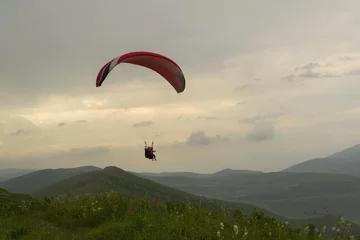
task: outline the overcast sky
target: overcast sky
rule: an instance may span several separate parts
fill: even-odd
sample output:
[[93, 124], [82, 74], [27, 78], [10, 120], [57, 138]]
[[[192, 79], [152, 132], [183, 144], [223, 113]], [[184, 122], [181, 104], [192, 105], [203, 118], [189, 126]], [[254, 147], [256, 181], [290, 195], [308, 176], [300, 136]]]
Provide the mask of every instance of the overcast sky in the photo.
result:
[[[214, 172], [225, 168], [276, 171], [315, 157], [323, 157], [360, 142], [360, 0], [272, 0], [222, 0], [181, 0], [124, 1], [66, 0], [59, 1], [39, 0], [12, 0], [0, 2], [0, 167], [43, 168], [72, 167], [84, 165], [108, 166], [115, 165], [126, 170], [155, 172], [174, 171]], [[95, 79], [100, 68], [109, 60], [127, 52], [139, 50], [158, 52], [175, 60], [182, 67], [187, 82], [185, 91], [179, 95], [161, 76], [148, 69], [127, 64], [116, 66], [99, 89], [95, 87]], [[143, 157], [143, 140], [155, 141], [159, 162], [151, 162]]]

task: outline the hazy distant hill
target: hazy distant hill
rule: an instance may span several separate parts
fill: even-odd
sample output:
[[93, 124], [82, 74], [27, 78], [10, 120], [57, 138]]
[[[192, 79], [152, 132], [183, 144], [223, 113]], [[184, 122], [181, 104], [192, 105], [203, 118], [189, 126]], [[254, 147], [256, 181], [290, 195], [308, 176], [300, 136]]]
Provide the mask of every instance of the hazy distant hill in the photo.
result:
[[[190, 201], [197, 202], [204, 199], [204, 198], [159, 184], [150, 180], [140, 177], [116, 167], [107, 167], [100, 171], [90, 172], [81, 174], [61, 181], [39, 191], [33, 193], [33, 195], [37, 197], [52, 196], [73, 196], [81, 193], [94, 194], [101, 193], [113, 190], [125, 195], [130, 195], [139, 197], [143, 197], [145, 196], [162, 200], [168, 200], [181, 201], [186, 199]], [[271, 215], [283, 220], [283, 218], [277, 215], [263, 209], [247, 203], [235, 202], [231, 202], [215, 201], [219, 204], [223, 204], [231, 207], [238, 208], [247, 213], [249, 213], [255, 208], [256, 208], [264, 212], [267, 216]]]
[[140, 173], [133, 173], [133, 174], [141, 176], [160, 177], [171, 177], [175, 176], [179, 177], [200, 178], [208, 178], [222, 176], [226, 176], [234, 174], [242, 174], [246, 175], [255, 174], [259, 174], [264, 173], [260, 171], [242, 170], [235, 170], [227, 168], [217, 172], [208, 174], [195, 173], [191, 172], [172, 172], [152, 173], [146, 173], [148, 172]]
[[[143, 176], [144, 177], [167, 186], [176, 188], [183, 191], [198, 195], [204, 195], [210, 197], [227, 200], [243, 196], [272, 193], [281, 190], [286, 190], [297, 186], [300, 184], [308, 184], [310, 187], [314, 184], [320, 184], [328, 187], [330, 192], [338, 188], [338, 184], [340, 184], [342, 188], [338, 191], [346, 190], [342, 186], [348, 182], [358, 178], [350, 175], [330, 174], [306, 173], [274, 172], [273, 173], [253, 174], [249, 175], [239, 174], [235, 174], [213, 178], [201, 178], [203, 179], [176, 176], [158, 177]], [[298, 194], [308, 195], [313, 193], [311, 188], [302, 191]]]
[[282, 171], [289, 172], [308, 172], [325, 173], [329, 173], [348, 174], [356, 176], [360, 176], [360, 145], [356, 145], [329, 156], [324, 158], [318, 158], [306, 161], [292, 166], [288, 168]]
[[[112, 190], [117, 191], [124, 195], [130, 195], [140, 197], [149, 196], [147, 197], [159, 199], [161, 201], [166, 199], [174, 201], [187, 199], [194, 202], [198, 202], [200, 200], [204, 200], [204, 198], [170, 188], [146, 179], [134, 175], [116, 167], [107, 167], [100, 171], [85, 173], [66, 179], [33, 194], [37, 197], [52, 196], [73, 196], [82, 193], [93, 194], [105, 192]], [[339, 220], [332, 216], [325, 216], [311, 219], [309, 218], [300, 220], [294, 219], [287, 219], [275, 213], [265, 210], [261, 206], [257, 207], [258, 211], [264, 212], [266, 216], [273, 216], [282, 221], [287, 221], [296, 226], [300, 226], [307, 223], [315, 223], [321, 226], [328, 224], [334, 225]], [[225, 205], [231, 208], [235, 208], [240, 209], [244, 214], [251, 212], [255, 207], [249, 203], [235, 202], [215, 201], [219, 204]], [[352, 229], [356, 229], [357, 233], [360, 231], [359, 226], [353, 225]], [[209, 206], [213, 200], [207, 200]]]
[[10, 168], [8, 169], [0, 169], [0, 182], [1, 182], [17, 177], [24, 175], [31, 172], [37, 171], [39, 169], [24, 169], [14, 168]]
[[217, 178], [199, 179], [175, 176], [173, 177], [147, 177], [147, 178], [159, 183], [187, 192], [198, 195], [225, 200], [238, 200], [254, 204], [273, 212], [289, 217], [307, 217], [322, 216], [330, 214], [337, 215], [343, 215], [355, 221], [360, 221], [360, 208], [354, 207], [360, 200], [359, 196], [360, 192], [360, 178], [351, 175], [333, 174], [309, 173], [276, 172], [251, 175], [234, 174]]
[[71, 196], [79, 194], [83, 192], [89, 194], [95, 194], [104, 192], [114, 190], [123, 194], [127, 194], [137, 196], [143, 196], [147, 195], [151, 197], [158, 197], [172, 199], [183, 198], [187, 197], [192, 199], [196, 196], [167, 187], [146, 179], [136, 176], [117, 167], [107, 167], [103, 169], [104, 170], [85, 173], [74, 176], [58, 182], [48, 187], [34, 193], [35, 196], [60, 196], [62, 195]]
[[49, 169], [45, 169], [36, 171], [14, 178], [8, 180], [0, 183], [0, 187], [14, 193], [18, 193], [29, 194], [33, 192], [41, 189], [44, 187], [49, 186], [57, 182], [70, 177], [86, 172], [101, 170], [101, 168], [90, 166], [82, 166], [84, 167], [71, 168]]

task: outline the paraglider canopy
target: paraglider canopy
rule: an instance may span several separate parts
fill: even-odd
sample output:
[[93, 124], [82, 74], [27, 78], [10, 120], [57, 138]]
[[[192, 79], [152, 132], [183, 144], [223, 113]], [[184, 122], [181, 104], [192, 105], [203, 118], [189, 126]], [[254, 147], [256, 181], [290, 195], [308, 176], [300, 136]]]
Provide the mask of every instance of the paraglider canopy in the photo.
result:
[[99, 72], [96, 81], [96, 87], [100, 87], [104, 81], [111, 70], [116, 66], [121, 63], [128, 63], [145, 67], [150, 69], [158, 73], [170, 83], [177, 93], [183, 92], [185, 88], [185, 78], [183, 73], [181, 69], [174, 61], [167, 57], [156, 53], [148, 52], [140, 51], [142, 52], [130, 52], [116, 58], [110, 61], [103, 66]]

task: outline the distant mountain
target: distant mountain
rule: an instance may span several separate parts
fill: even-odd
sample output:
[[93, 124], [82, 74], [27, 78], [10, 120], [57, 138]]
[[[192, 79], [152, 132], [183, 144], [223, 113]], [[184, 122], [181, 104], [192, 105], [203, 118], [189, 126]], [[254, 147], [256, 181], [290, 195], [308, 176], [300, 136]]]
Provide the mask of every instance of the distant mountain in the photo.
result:
[[[198, 196], [165, 186], [147, 179], [140, 177], [116, 167], [111, 166], [103, 169], [104, 170], [85, 173], [81, 174], [61, 181], [31, 194], [36, 197], [53, 196], [64, 197], [77, 195], [82, 193], [91, 194], [103, 193], [112, 190], [114, 190], [124, 195], [129, 195], [137, 197], [146, 197], [159, 199], [160, 201], [167, 200], [180, 201], [187, 200], [194, 202], [204, 201], [205, 198]], [[279, 219], [284, 219], [284, 218], [261, 208], [248, 203], [234, 202], [227, 202], [216, 200], [209, 201], [208, 206], [214, 206], [214, 203], [225, 205], [231, 208], [237, 208], [241, 210], [245, 213], [249, 213], [256, 208], [260, 211], [264, 212], [267, 216], [273, 216]]]
[[234, 174], [216, 178], [211, 178], [199, 179], [175, 176], [173, 177], [145, 177], [149, 179], [167, 186], [197, 195], [220, 199], [226, 201], [240, 201], [255, 204], [272, 212], [288, 217], [300, 218], [324, 216], [329, 214], [338, 215], [343, 215], [353, 220], [360, 221], [360, 210], [355, 210], [354, 204], [359, 202], [360, 186], [360, 178], [350, 175], [337, 174], [275, 172], [269, 173], [245, 175], [241, 174]]
[[1, 182], [17, 177], [24, 175], [31, 172], [37, 171], [39, 169], [24, 169], [14, 168], [10, 168], [8, 169], [0, 169], [0, 182]]
[[[66, 179], [33, 194], [37, 197], [52, 196], [73, 196], [82, 193], [93, 194], [105, 192], [112, 190], [119, 192], [124, 195], [131, 195], [137, 197], [142, 197], [146, 196], [150, 198], [155, 198], [161, 201], [168, 200], [180, 201], [186, 199], [190, 201], [197, 202], [205, 199], [185, 192], [167, 187], [144, 178], [139, 177], [133, 174], [116, 167], [107, 167], [100, 171], [85, 173]], [[316, 223], [320, 226], [330, 224], [335, 225], [339, 220], [329, 214], [320, 214], [315, 218], [310, 219], [309, 216], [305, 216], [304, 219], [295, 219], [285, 218], [274, 212], [265, 210], [259, 202], [256, 207], [258, 211], [264, 212], [266, 216], [273, 216], [281, 221], [287, 221], [295, 226], [301, 227], [301, 224]], [[212, 202], [217, 202], [217, 204], [225, 205], [230, 208], [237, 208], [245, 214], [250, 213], [255, 207], [251, 202], [238, 202], [232, 201], [230, 202], [207, 199], [208, 205], [217, 208]], [[305, 182], [314, 180], [318, 174], [302, 174], [280, 173], [281, 176], [275, 176], [273, 172], [272, 174], [266, 174], [263, 180], [276, 179], [275, 181], [286, 183], [286, 179], [291, 179], [290, 175], [297, 175], [297, 179], [301, 179]], [[353, 223], [352, 228], [359, 232], [359, 226]], [[331, 178], [328, 174], [322, 178], [325, 182]], [[352, 204], [349, 208], [355, 209], [357, 207]], [[174, 176], [173, 178], [186, 178], [185, 177]], [[341, 176], [335, 174], [335, 178]], [[291, 180], [286, 184], [292, 184]], [[234, 176], [229, 178], [234, 180]], [[350, 179], [355, 177], [348, 176]], [[270, 181], [270, 185], [274, 183]]]
[[360, 176], [360, 145], [356, 145], [346, 149], [334, 154], [324, 158], [318, 158], [306, 161], [292, 166], [282, 171], [286, 172], [304, 172], [325, 173], [348, 174], [356, 176]]
[[216, 172], [210, 175], [215, 176], [223, 176], [236, 175], [234, 174], [241, 175], [249, 175], [260, 174], [264, 173], [260, 171], [242, 170], [235, 170], [227, 168], [220, 171]]
[[170, 199], [172, 200], [181, 198], [182, 200], [186, 197], [190, 199], [193, 198], [197, 198], [194, 195], [170, 188], [146, 179], [137, 176], [116, 167], [111, 166], [103, 169], [104, 170], [84, 173], [62, 180], [52, 185], [33, 193], [34, 196], [73, 196], [81, 193], [94, 194], [105, 192], [112, 190], [125, 194], [137, 196], [144, 196], [155, 197], [165, 199]]
[[132, 173], [139, 176], [161, 177], [171, 177], [175, 176], [179, 177], [198, 178], [208, 178], [220, 176], [226, 176], [234, 174], [242, 174], [246, 175], [253, 174], [259, 174], [264, 173], [260, 171], [242, 170], [235, 170], [227, 168], [217, 172], [213, 173], [203, 174], [199, 173], [187, 172], [172, 172], [152, 173], [145, 173], [147, 172], [141, 173]]
[[85, 172], [89, 172], [101, 170], [102, 169], [97, 167], [91, 166], [82, 166], [84, 167], [71, 168], [45, 169], [36, 171], [14, 178], [5, 181], [0, 183], [0, 187], [9, 191], [15, 193], [29, 194], [35, 191], [37, 191], [47, 186], [49, 186], [59, 181]]
[[[280, 190], [284, 190], [303, 184], [309, 184], [310, 187], [313, 184], [326, 184], [329, 186], [337, 187], [341, 183], [355, 180], [357, 177], [349, 175], [331, 174], [305, 173], [272, 172], [274, 173], [250, 174], [234, 174], [217, 177], [197, 179], [179, 176], [169, 176], [165, 177], [159, 176], [154, 177], [146, 176], [143, 177], [164, 185], [197, 195], [203, 195], [209, 197], [226, 200], [232, 199], [244, 196], [250, 196], [256, 194], [272, 193]], [[309, 189], [309, 194], [311, 193], [311, 189]], [[337, 191], [333, 189], [330, 191]]]

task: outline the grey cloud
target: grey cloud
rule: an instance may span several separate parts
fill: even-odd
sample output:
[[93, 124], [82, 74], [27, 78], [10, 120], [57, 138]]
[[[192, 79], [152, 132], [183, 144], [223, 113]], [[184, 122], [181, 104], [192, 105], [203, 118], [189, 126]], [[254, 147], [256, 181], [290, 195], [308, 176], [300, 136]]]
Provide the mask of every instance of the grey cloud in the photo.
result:
[[245, 101], [240, 101], [236, 103], [237, 108], [238, 107], [241, 106], [245, 104]]
[[281, 116], [282, 116], [286, 113], [282, 112], [277, 112], [273, 113], [265, 115], [258, 115], [251, 117], [238, 120], [238, 123], [253, 124], [255, 124], [260, 123], [265, 121], [274, 120]]
[[307, 70], [307, 71], [303, 73], [298, 75], [298, 77], [305, 78], [321, 78], [322, 76], [321, 74], [317, 73], [315, 73], [311, 70]]
[[360, 75], [360, 68], [356, 69], [355, 69], [349, 72], [349, 75], [353, 75], [356, 76]]
[[4, 167], [23, 166], [27, 167], [31, 166], [35, 168], [36, 167], [43, 168], [50, 165], [49, 159], [51, 159], [51, 165], [58, 165], [58, 167], [68, 167], [76, 165], [97, 165], [101, 159], [111, 157], [112, 153], [111, 148], [106, 146], [99, 146], [101, 147], [85, 148], [75, 148], [65, 151], [59, 151], [45, 154], [41, 154], [34, 156], [19, 157], [13, 156], [0, 156], [0, 165]]
[[290, 75], [285, 76], [281, 79], [288, 81], [289, 82], [293, 82], [295, 80], [296, 76], [294, 74], [290, 74]]
[[60, 123], [56, 126], [61, 127], [67, 124], [64, 122], [62, 122]]
[[282, 79], [287, 81], [289, 82], [293, 82], [300, 79], [311, 78], [315, 79], [316, 78], [320, 79], [321, 78], [328, 78], [339, 77], [342, 75], [335, 75], [327, 73], [323, 73], [315, 72], [311, 69], [308, 69], [308, 70], [301, 72], [303, 73], [295, 74], [291, 74], [284, 77]]
[[341, 56], [343, 57], [339, 57], [338, 60], [343, 61], [350, 61], [354, 60], [354, 58], [349, 56]]
[[[340, 77], [349, 76], [355, 76], [360, 75], [360, 69], [354, 69], [350, 71], [344, 72], [337, 74], [333, 74], [326, 72], [322, 72], [321, 69], [322, 65], [321, 64], [316, 62], [314, 62], [298, 67], [294, 69], [295, 73], [285, 76], [281, 79], [288, 81], [289, 82], [293, 82], [297, 80], [309, 78], [315, 79], [326, 78]], [[339, 61], [351, 61], [355, 60], [354, 58], [344, 56], [346, 57], [340, 57], [336, 59]], [[336, 60], [327, 64], [325, 65], [328, 66], [333, 66], [337, 64]], [[317, 69], [316, 73], [314, 70], [316, 70]]]
[[180, 116], [176, 119], [179, 120], [190, 120], [190, 118], [188, 117]]
[[313, 62], [299, 67], [297, 67], [295, 69], [295, 71], [304, 70], [312, 70], [317, 68], [321, 66], [319, 63]]
[[248, 141], [257, 142], [269, 140], [273, 139], [275, 134], [275, 130], [273, 124], [269, 122], [262, 122], [254, 125], [250, 132], [248, 133], [247, 138]]
[[205, 120], [215, 120], [218, 118], [214, 116], [209, 116], [207, 117], [197, 117], [198, 120], [202, 120], [200, 119]]
[[251, 87], [253, 85], [251, 84], [246, 84], [242, 85], [238, 87], [235, 88], [234, 91], [240, 91], [245, 90]]
[[86, 123], [88, 121], [84, 120], [77, 120], [76, 123]]
[[220, 136], [221, 135], [216, 135], [215, 137], [211, 137], [206, 135], [205, 132], [202, 131], [192, 132], [191, 134], [185, 143], [187, 145], [195, 146], [204, 145], [209, 145], [221, 142], [225, 142], [230, 140], [229, 138]]
[[153, 125], [155, 123], [152, 121], [145, 121], [137, 123], [136, 123], [132, 126], [136, 128], [139, 127], [145, 127]]
[[[309, 1], [303, 1], [296, 5], [290, 4], [284, 0], [277, 2], [273, 11], [267, 10], [274, 7], [274, 3], [264, 1], [259, 9], [258, 3], [237, 1], [232, 4], [227, 4], [221, 1], [214, 1], [210, 4], [204, 0], [193, 1], [187, 0], [171, 3], [165, 0], [156, 0], [149, 2], [145, 1], [140, 9], [136, 2], [110, 1], [106, 4], [102, 2], [82, 0], [75, 1], [65, 0], [60, 2], [43, 1], [34, 3], [30, 1], [23, 2], [11, 1], [2, 4], [0, 11], [0, 29], [7, 29], [7, 33], [2, 37], [0, 65], [1, 76], [0, 87], [6, 94], [1, 93], [1, 105], [16, 105], [23, 106], [45, 101], [47, 96], [55, 93], [70, 94], [70, 89], [77, 94], [94, 94], [98, 92], [93, 85], [98, 71], [109, 60], [124, 53], [141, 49], [162, 53], [174, 59], [182, 68], [187, 76], [196, 80], [195, 76], [221, 71], [226, 66], [226, 61], [239, 55], [279, 46], [292, 49], [304, 46], [304, 41], [309, 42], [322, 37], [321, 33], [305, 34], [297, 34], [301, 28], [308, 32], [309, 23], [320, 27], [322, 16], [334, 16], [341, 10], [345, 12], [352, 8], [351, 4], [335, 3], [325, 9], [322, 4], [311, 2], [312, 8], [308, 8]], [[137, 78], [145, 80], [156, 73], [149, 71], [143, 71], [128, 64], [117, 72], [110, 73], [108, 77], [117, 81], [106, 81], [107, 86]], [[339, 42], [340, 34], [328, 36], [326, 46], [331, 46]], [[326, 24], [333, 23], [334, 19], [327, 19]], [[85, 6], [87, 12], [78, 12]], [[119, 52], [119, 42], [121, 42], [121, 49]], [[25, 64], [18, 65], [20, 60]], [[259, 14], [253, 15], [254, 10]], [[94, 80], [89, 82], [89, 78]]]
[[14, 133], [12, 134], [15, 136], [27, 135], [31, 133], [33, 132], [29, 130], [19, 129]]

